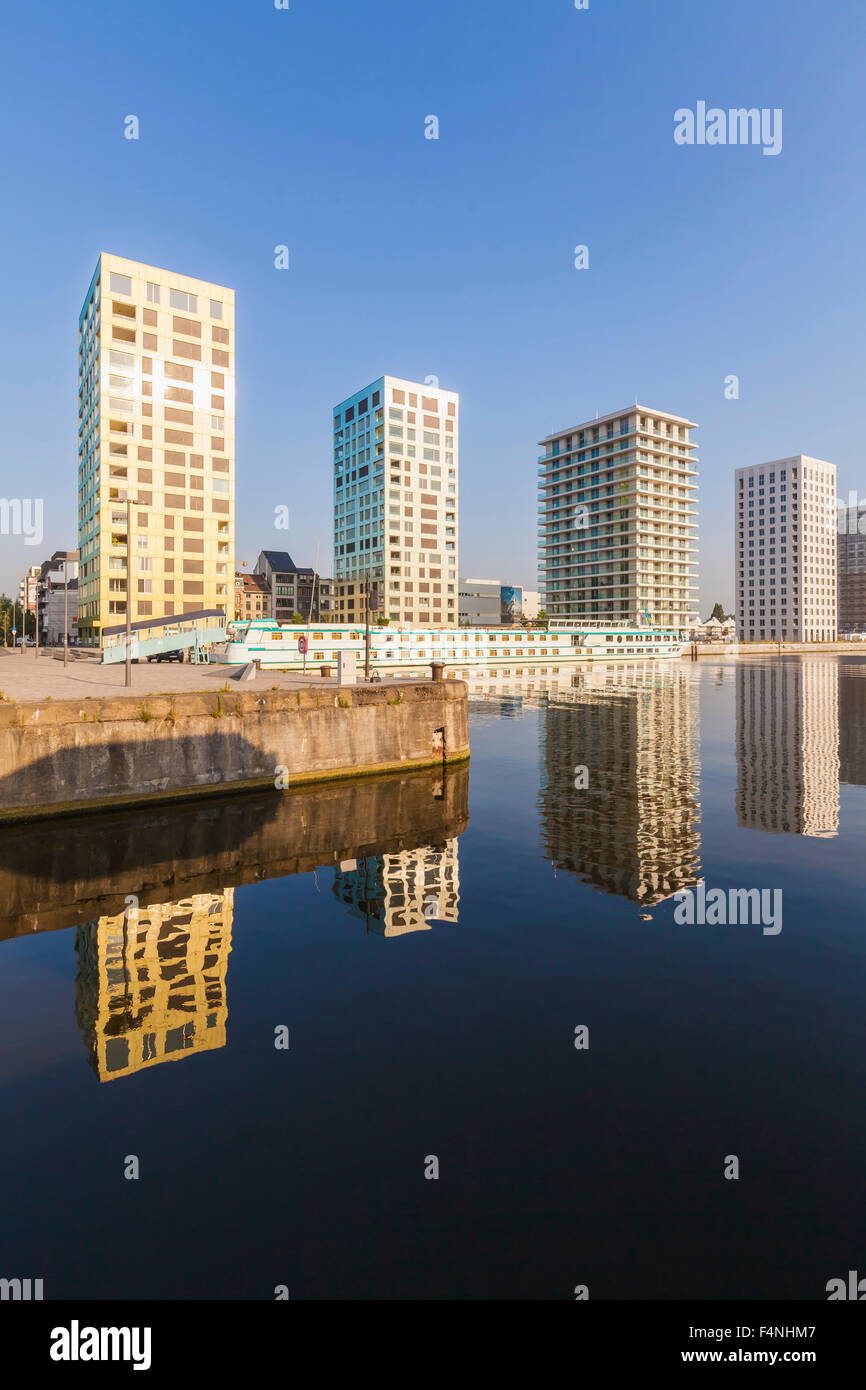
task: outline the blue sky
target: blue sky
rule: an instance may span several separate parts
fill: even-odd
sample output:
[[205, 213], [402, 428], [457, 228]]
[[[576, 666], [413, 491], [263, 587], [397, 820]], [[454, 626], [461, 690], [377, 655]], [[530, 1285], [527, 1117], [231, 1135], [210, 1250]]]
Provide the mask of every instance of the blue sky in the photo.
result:
[[[863, 57], [866, 6], [848, 0], [821, 7], [809, 0], [591, 0], [588, 12], [565, 0], [364, 0], [293, 0], [287, 12], [267, 0], [154, 0], [134, 6], [52, 1], [6, 7], [0, 38], [5, 59], [0, 99], [5, 331], [0, 337], [0, 496], [45, 497], [44, 543], [39, 549], [0, 535], [0, 587], [10, 592], [17, 569], [75, 542], [77, 315], [100, 249], [235, 287], [238, 319], [237, 561], [286, 544], [300, 562], [331, 569], [330, 406], [383, 373], [421, 379], [430, 374], [461, 394], [460, 571], [536, 587], [536, 444], [547, 433], [638, 400], [699, 421], [702, 609], [732, 599], [732, 469], [801, 451], [837, 462], [841, 492], [866, 490], [862, 442], [864, 383], [864, 146]], [[774, 158], [755, 148], [675, 145], [674, 110], [697, 104], [783, 108], [783, 150]], [[274, 506], [290, 505], [291, 530], [274, 531]], [[291, 270], [274, 270], [275, 245], [290, 246]], [[589, 270], [573, 269], [574, 245], [590, 246]], [[140, 117], [140, 140], [122, 138], [126, 115]], [[724, 399], [725, 376], [739, 375], [740, 400]], [[440, 119], [439, 141], [423, 138], [428, 114]]]

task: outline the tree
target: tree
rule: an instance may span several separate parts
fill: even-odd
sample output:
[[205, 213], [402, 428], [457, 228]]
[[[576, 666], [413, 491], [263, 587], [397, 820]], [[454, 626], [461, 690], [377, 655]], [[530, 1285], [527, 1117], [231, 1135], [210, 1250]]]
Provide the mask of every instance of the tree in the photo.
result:
[[540, 609], [534, 622], [534, 627], [546, 629], [549, 621], [548, 615], [544, 609]]
[[711, 613], [711, 618], [716, 618], [720, 623], [724, 623], [726, 621], [726, 617], [723, 606], [720, 602], [716, 602]]
[[[11, 645], [22, 637], [22, 627], [27, 635], [35, 635], [35, 615], [28, 610], [24, 611], [22, 624], [22, 606], [17, 600], [0, 593], [0, 643]], [[11, 630], [13, 626], [18, 628], [17, 636], [13, 639]]]
[[302, 614], [296, 611], [292, 616], [290, 620], [291, 624], [300, 625], [305, 623], [305, 620]]

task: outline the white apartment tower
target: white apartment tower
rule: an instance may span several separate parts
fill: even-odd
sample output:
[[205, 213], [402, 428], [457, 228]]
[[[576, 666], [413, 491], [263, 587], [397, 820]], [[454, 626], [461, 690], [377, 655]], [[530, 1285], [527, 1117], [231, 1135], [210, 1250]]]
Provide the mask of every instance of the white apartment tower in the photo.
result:
[[539, 462], [539, 598], [550, 618], [563, 618], [595, 626], [639, 622], [687, 630], [697, 619], [697, 466], [691, 432], [697, 426], [686, 418], [635, 405], [550, 435], [541, 442], [545, 451]]
[[454, 392], [385, 375], [333, 408], [334, 512], [334, 622], [361, 624], [364, 620], [364, 585], [367, 579], [376, 587], [380, 613], [392, 623], [457, 627], [459, 396]]
[[736, 470], [735, 478], [736, 596], [737, 635], [740, 641], [833, 641], [837, 634], [837, 553], [836, 466], [831, 463], [800, 455]]

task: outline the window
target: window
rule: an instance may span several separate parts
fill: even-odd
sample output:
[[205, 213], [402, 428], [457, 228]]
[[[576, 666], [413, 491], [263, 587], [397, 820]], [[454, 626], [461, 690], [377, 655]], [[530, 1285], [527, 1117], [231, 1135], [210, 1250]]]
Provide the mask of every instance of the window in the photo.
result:
[[160, 288], [158, 285], [148, 282], [146, 288], [146, 293], [147, 301], [153, 303], [160, 303]]
[[210, 317], [214, 319], [223, 320], [223, 307], [222, 303], [218, 301], [210, 300]]
[[175, 315], [173, 318], [173, 332], [196, 337], [201, 339], [201, 326], [198, 322], [180, 317]]
[[229, 480], [213, 478], [212, 481], [212, 492], [220, 494], [228, 494], [230, 489]]
[[172, 308], [182, 309], [188, 312], [197, 313], [197, 297], [171, 288], [169, 301]]
[[123, 294], [128, 296], [132, 296], [132, 278], [110, 271], [109, 285], [112, 292]]
[[224, 430], [224, 417], [220, 416], [211, 416], [211, 428], [217, 430]]

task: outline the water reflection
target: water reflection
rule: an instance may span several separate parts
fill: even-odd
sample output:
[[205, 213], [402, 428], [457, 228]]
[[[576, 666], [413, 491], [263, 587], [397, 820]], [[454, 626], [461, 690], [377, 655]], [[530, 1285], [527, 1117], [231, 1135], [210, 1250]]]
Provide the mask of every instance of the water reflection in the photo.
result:
[[687, 667], [626, 665], [592, 669], [574, 676], [569, 689], [552, 692], [542, 719], [542, 787], [538, 810], [545, 856], [560, 868], [601, 890], [650, 906], [697, 882], [700, 874], [698, 722], [695, 685]]
[[451, 838], [439, 846], [428, 846], [420, 850], [407, 851], [343, 862], [335, 872], [333, 891], [338, 900], [349, 907], [350, 915], [364, 921], [367, 930], [388, 937], [431, 928], [434, 920], [456, 923], [458, 919], [459, 887], [458, 840]]
[[234, 796], [218, 802], [68, 819], [60, 836], [41, 824], [7, 827], [0, 838], [0, 939], [73, 927], [76, 958], [75, 1013], [93, 1069], [101, 1082], [226, 1045], [228, 1009], [227, 979], [236, 886], [333, 867], [335, 894], [374, 931], [389, 937], [430, 927], [434, 920], [456, 921], [459, 895], [458, 840], [468, 824], [468, 769], [465, 765], [442, 773], [371, 779], [292, 792]]
[[843, 783], [866, 786], [866, 668], [853, 662], [840, 663], [839, 696], [840, 761], [840, 779]]
[[738, 770], [736, 808], [739, 826], [775, 833], [785, 833], [824, 838], [837, 836], [839, 823], [840, 730], [839, 718], [840, 666], [836, 657], [812, 657], [755, 664], [740, 663], [736, 670], [736, 754]]
[[144, 907], [162, 903], [176, 907], [196, 897], [263, 880], [305, 873], [369, 856], [397, 854], [457, 840], [468, 824], [468, 765], [433, 774], [425, 772], [331, 784], [305, 789], [231, 796], [217, 801], [65, 819], [60, 834], [52, 823], [8, 826], [0, 834], [0, 939], [122, 917], [130, 894]]
[[[93, 1067], [103, 1081], [226, 1044], [228, 973], [236, 886], [324, 869], [333, 870], [332, 897], [365, 931], [391, 939], [460, 920], [459, 839], [468, 825], [468, 766], [441, 773], [377, 778], [278, 794], [264, 793], [184, 806], [80, 817], [64, 822], [62, 835], [41, 824], [5, 828], [0, 837], [0, 938], [72, 927], [77, 964], [75, 1012]], [[590, 887], [650, 907], [701, 880], [699, 671], [691, 663], [633, 663], [469, 677], [470, 699], [495, 702], [500, 718], [517, 718], [535, 708], [539, 722], [538, 829], [545, 859]], [[831, 838], [839, 831], [839, 781], [866, 784], [866, 666], [833, 657], [735, 662], [718, 676], [735, 688], [736, 817], [740, 828]]]
[[177, 903], [158, 903], [112, 916], [104, 916], [76, 929], [75, 948], [78, 961], [75, 995], [76, 1014], [94, 1070], [102, 1082], [196, 1052], [223, 1047], [226, 1041], [227, 1002], [226, 980], [233, 916], [233, 889], [220, 892], [196, 895]]

